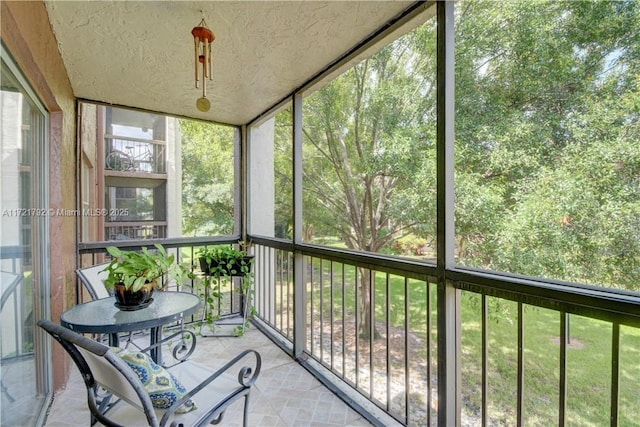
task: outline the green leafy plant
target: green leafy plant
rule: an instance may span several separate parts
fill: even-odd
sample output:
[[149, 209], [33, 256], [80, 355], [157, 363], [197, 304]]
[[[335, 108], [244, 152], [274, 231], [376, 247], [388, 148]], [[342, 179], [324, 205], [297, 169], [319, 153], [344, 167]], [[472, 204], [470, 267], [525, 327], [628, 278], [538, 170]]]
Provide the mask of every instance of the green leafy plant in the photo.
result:
[[206, 247], [200, 250], [197, 254], [200, 260], [201, 268], [206, 275], [218, 278], [222, 276], [244, 276], [250, 273], [253, 257], [248, 255], [244, 245], [241, 245], [239, 250], [230, 245], [222, 245], [220, 246]]
[[[221, 290], [221, 277], [230, 277], [237, 276], [242, 277], [241, 285], [236, 291], [246, 298], [250, 298], [253, 293], [252, 285], [253, 281], [253, 274], [251, 270], [254, 257], [248, 253], [249, 242], [239, 241], [237, 247], [230, 245], [221, 245], [202, 248], [197, 253], [200, 263], [201, 269], [205, 275], [203, 283], [207, 290], [202, 296], [209, 308], [203, 322], [215, 328], [215, 321], [220, 317], [216, 312], [216, 307], [219, 307], [219, 301], [223, 294]], [[235, 328], [236, 335], [242, 335], [247, 322]], [[246, 307], [250, 316], [254, 315], [256, 309]]]
[[158, 279], [163, 281], [155, 286], [162, 289], [168, 281], [173, 279], [181, 283], [192, 274], [183, 266], [175, 262], [175, 255], [169, 255], [161, 244], [155, 244], [156, 251], [152, 251], [145, 247], [138, 251], [125, 250], [112, 246], [106, 248], [108, 253], [114, 258], [102, 271], [107, 271], [108, 275], [105, 281], [105, 286], [109, 289], [113, 289], [115, 285], [120, 283], [124, 284], [125, 288], [134, 291], [140, 290], [145, 284]]

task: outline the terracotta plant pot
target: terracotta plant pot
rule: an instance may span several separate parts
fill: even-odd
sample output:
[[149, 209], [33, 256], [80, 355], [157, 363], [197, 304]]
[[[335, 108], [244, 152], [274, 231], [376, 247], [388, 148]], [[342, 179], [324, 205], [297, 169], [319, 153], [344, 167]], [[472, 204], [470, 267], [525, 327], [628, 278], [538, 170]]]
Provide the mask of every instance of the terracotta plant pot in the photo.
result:
[[130, 289], [125, 289], [124, 284], [115, 284], [114, 295], [116, 301], [115, 305], [121, 310], [126, 311], [132, 311], [141, 309], [147, 307], [153, 300], [152, 295], [156, 284], [155, 281], [147, 283], [140, 289], [137, 292]]

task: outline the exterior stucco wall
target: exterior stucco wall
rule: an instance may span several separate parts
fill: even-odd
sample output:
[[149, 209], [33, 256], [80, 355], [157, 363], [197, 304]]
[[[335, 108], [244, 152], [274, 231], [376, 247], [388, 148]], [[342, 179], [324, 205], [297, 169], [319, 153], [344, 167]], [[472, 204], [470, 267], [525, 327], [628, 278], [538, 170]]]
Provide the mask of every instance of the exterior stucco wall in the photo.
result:
[[[80, 121], [79, 128], [80, 160], [80, 170], [78, 179], [81, 183], [78, 198], [80, 205], [79, 209], [100, 209], [104, 207], [104, 199], [102, 182], [104, 178], [100, 170], [105, 166], [100, 161], [98, 154], [102, 148], [98, 136], [98, 132], [102, 132], [105, 107], [89, 103], [79, 103], [78, 112]], [[78, 220], [79, 232], [78, 241], [95, 241], [104, 239], [104, 217], [96, 216], [81, 216]]]
[[[1, 11], [1, 34], [3, 42], [50, 114], [49, 145], [49, 195], [51, 208], [74, 210], [76, 201], [75, 101], [66, 71], [58, 50], [56, 40], [50, 26], [44, 3], [40, 1], [19, 2], [4, 1], [0, 3]], [[50, 220], [50, 251], [51, 255], [50, 274], [52, 319], [57, 322], [62, 311], [75, 303], [76, 229], [76, 217], [52, 216]], [[68, 360], [59, 346], [53, 345], [54, 375], [54, 386], [57, 390], [65, 384], [69, 370]]]

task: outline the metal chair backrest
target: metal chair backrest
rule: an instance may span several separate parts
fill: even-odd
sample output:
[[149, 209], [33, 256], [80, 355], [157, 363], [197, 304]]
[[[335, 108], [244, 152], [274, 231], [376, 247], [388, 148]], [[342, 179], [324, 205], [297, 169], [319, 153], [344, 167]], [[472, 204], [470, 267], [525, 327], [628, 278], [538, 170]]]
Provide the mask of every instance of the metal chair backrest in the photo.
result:
[[95, 266], [77, 269], [76, 273], [79, 279], [90, 295], [93, 300], [109, 297], [111, 295], [104, 285], [104, 280], [107, 276], [107, 272], [102, 271], [106, 267], [107, 263], [103, 263]]
[[[134, 370], [109, 347], [99, 342], [92, 340], [48, 320], [40, 320], [36, 323], [58, 341], [71, 357], [82, 375], [88, 393], [88, 405], [91, 412], [91, 425], [99, 422], [107, 426], [137, 425], [162, 426], [188, 425], [201, 426], [220, 423], [227, 408], [237, 400], [244, 399], [242, 422], [244, 427], [248, 426], [248, 408], [250, 391], [261, 371], [261, 356], [257, 351], [249, 349], [241, 352], [215, 371], [189, 360], [176, 365], [170, 371], [176, 380], [181, 382], [187, 393], [168, 409], [154, 409], [151, 399], [140, 379]], [[182, 414], [177, 411], [184, 404], [190, 402], [193, 397], [193, 409]]]
[[[114, 425], [104, 414], [105, 408], [104, 395], [99, 395], [98, 385], [104, 389], [142, 411], [145, 415], [150, 426], [158, 426], [158, 420], [151, 401], [139, 378], [127, 364], [115, 354], [111, 348], [99, 342], [90, 339], [50, 321], [46, 320], [41, 320], [36, 323], [58, 341], [71, 357], [80, 371], [88, 393], [88, 404], [93, 418], [106, 425]], [[113, 404], [115, 400], [108, 399], [107, 404]]]

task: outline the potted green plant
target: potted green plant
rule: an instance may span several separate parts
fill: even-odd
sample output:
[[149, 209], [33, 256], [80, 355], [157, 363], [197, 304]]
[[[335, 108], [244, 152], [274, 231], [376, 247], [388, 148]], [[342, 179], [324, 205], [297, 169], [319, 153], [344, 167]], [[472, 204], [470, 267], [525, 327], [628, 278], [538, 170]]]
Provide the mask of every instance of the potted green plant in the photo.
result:
[[140, 251], [124, 250], [111, 245], [105, 249], [114, 259], [102, 270], [108, 273], [105, 283], [106, 289], [113, 290], [116, 301], [116, 306], [123, 310], [136, 310], [148, 306], [152, 301], [153, 289], [164, 289], [169, 280], [174, 280], [181, 284], [191, 273], [183, 266], [176, 263], [174, 254], [169, 255], [161, 244], [155, 244], [156, 251], [152, 251], [144, 246]]
[[254, 256], [248, 254], [248, 243], [240, 240], [237, 247], [230, 245], [219, 245], [202, 248], [196, 253], [199, 259], [201, 270], [205, 276], [204, 284], [205, 288], [203, 297], [208, 306], [202, 321], [211, 327], [215, 327], [215, 320], [220, 317], [216, 313], [216, 306], [219, 307], [223, 293], [221, 289], [221, 277], [241, 277], [237, 291], [241, 296], [242, 305], [243, 321], [236, 329], [236, 335], [243, 334], [249, 311], [254, 312], [253, 307], [249, 308], [248, 303], [252, 292], [253, 274], [251, 270]]
[[250, 272], [253, 258], [250, 254], [249, 256], [243, 244], [237, 249], [230, 245], [220, 245], [218, 246], [206, 247], [199, 250], [198, 254], [201, 270], [207, 276], [217, 277], [228, 276], [245, 276]]

